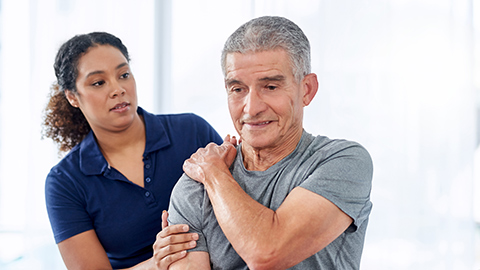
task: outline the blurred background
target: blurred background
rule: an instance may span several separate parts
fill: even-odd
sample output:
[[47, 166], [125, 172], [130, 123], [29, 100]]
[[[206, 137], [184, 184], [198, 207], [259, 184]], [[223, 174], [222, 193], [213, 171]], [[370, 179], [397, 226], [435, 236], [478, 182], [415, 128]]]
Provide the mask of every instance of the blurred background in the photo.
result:
[[234, 133], [226, 104], [226, 97], [220, 65], [220, 54], [224, 42], [233, 31], [246, 21], [262, 15], [280, 15], [291, 19], [303, 29], [312, 44], [312, 71], [318, 75], [321, 87], [314, 101], [306, 110], [305, 129], [311, 133], [358, 141], [368, 149], [373, 157], [375, 170], [371, 198], [374, 204], [362, 259], [362, 269], [480, 269], [480, 152], [479, 148], [480, 98], [480, 0], [245, 0], [141, 0], [137, 1], [115, 0], [0, 0], [0, 269], [65, 269], [52, 235], [45, 207], [44, 183], [48, 170], [60, 160], [57, 150], [51, 139], [41, 140], [41, 121], [50, 87], [55, 80], [53, 68], [54, 57], [61, 44], [74, 35], [96, 31], [108, 31], [120, 37], [130, 51], [132, 70], [136, 78], [140, 106], [153, 113], [194, 112], [209, 121], [222, 136]]

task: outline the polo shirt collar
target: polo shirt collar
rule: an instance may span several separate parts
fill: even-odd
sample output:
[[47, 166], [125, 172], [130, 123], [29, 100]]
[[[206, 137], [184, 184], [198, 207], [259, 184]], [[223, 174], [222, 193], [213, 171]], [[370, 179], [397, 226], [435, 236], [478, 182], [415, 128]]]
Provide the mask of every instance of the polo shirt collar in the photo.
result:
[[[79, 146], [79, 158], [80, 170], [87, 175], [96, 175], [101, 174], [107, 170], [109, 165], [100, 150], [92, 130], [90, 131]], [[143, 156], [145, 157], [150, 153], [170, 145], [170, 138], [169, 138], [164, 125], [159, 118], [152, 114], [147, 112], [138, 106], [137, 111], [139, 115], [143, 116], [145, 124], [146, 134], [146, 144]]]

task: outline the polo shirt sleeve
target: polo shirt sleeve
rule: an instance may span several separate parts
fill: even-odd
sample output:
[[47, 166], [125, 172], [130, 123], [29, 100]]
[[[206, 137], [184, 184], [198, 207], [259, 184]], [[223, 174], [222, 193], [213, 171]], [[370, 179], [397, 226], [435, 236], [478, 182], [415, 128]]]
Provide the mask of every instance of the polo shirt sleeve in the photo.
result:
[[196, 247], [187, 251], [203, 251], [208, 252], [205, 234], [203, 233], [204, 223], [204, 213], [203, 208], [205, 201], [208, 197], [204, 188], [203, 184], [195, 181], [190, 178], [184, 173], [173, 189], [170, 201], [169, 210], [168, 209], [169, 215], [168, 220], [170, 225], [179, 224], [188, 224], [190, 229], [189, 232], [197, 233], [199, 236]]
[[91, 229], [93, 229], [92, 221], [85, 209], [85, 205], [80, 196], [81, 192], [79, 188], [71, 178], [71, 175], [59, 171], [57, 167], [54, 167], [47, 177], [45, 187], [45, 192], [47, 211], [55, 239], [57, 244], [73, 236]]
[[371, 158], [367, 150], [358, 144], [353, 142], [343, 141], [337, 141], [327, 147], [329, 149], [323, 149], [314, 154], [320, 161], [316, 168], [300, 186], [318, 194], [327, 199], [333, 203], [354, 220], [353, 224], [348, 231], [354, 232], [368, 219], [372, 206], [370, 199], [370, 194], [372, 183], [373, 166]]

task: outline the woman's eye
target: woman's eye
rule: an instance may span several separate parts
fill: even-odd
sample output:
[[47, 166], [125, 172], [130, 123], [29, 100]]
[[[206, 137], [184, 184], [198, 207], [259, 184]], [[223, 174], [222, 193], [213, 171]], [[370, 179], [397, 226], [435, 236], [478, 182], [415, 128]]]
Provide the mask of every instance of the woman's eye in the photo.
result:
[[100, 86], [104, 84], [106, 82], [102, 81], [98, 81], [94, 83], [93, 82], [92, 86]]
[[123, 74], [122, 73], [121, 78], [125, 78], [124, 79], [129, 77], [131, 75], [127, 72]]

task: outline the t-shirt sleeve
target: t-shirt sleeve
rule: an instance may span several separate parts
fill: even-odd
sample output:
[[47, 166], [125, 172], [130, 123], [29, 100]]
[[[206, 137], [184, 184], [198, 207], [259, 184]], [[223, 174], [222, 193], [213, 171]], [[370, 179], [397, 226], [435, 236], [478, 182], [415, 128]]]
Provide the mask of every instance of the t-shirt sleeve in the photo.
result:
[[354, 231], [363, 224], [362, 223], [368, 219], [372, 206], [370, 199], [370, 194], [372, 182], [373, 166], [371, 158], [368, 152], [363, 147], [358, 144], [349, 142], [340, 142], [327, 151], [327, 156], [320, 162], [316, 168], [300, 186], [318, 194], [327, 199], [333, 203], [354, 220], [353, 225], [348, 229]]
[[53, 168], [47, 177], [45, 187], [45, 194], [47, 210], [56, 243], [63, 241], [73, 236], [91, 229], [93, 229], [93, 224], [88, 214], [85, 209], [84, 204], [80, 198], [78, 189], [68, 176]]
[[173, 189], [170, 201], [169, 210], [168, 209], [169, 215], [168, 220], [170, 225], [177, 224], [185, 224], [189, 225], [190, 231], [188, 231], [198, 233], [199, 237], [196, 247], [188, 251], [204, 251], [208, 252], [208, 249], [205, 236], [203, 232], [204, 219], [203, 210], [204, 200], [208, 198], [205, 190], [203, 184], [195, 181], [190, 178], [184, 173]]

